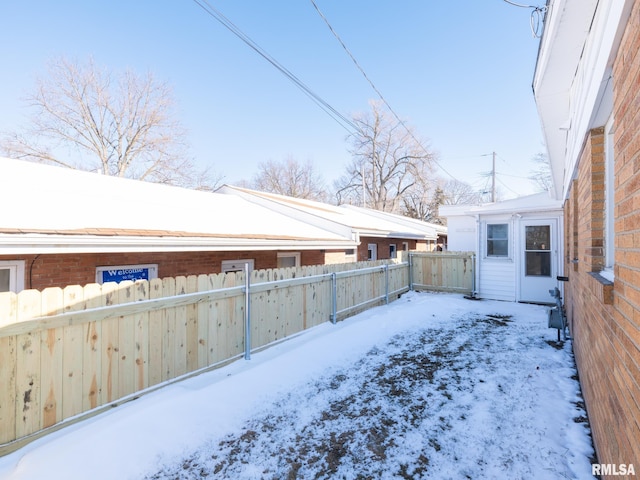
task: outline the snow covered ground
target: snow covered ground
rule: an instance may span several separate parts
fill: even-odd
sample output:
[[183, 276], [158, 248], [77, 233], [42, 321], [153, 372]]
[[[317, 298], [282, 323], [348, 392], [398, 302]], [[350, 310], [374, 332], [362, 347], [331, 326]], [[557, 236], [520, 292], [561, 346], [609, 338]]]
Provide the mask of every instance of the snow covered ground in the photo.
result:
[[187, 479], [214, 478], [247, 479], [325, 478], [436, 479], [485, 478], [526, 479], [591, 478], [592, 449], [569, 342], [556, 344], [556, 330], [546, 328], [546, 307], [505, 302], [466, 300], [459, 295], [410, 292], [388, 306], [378, 307], [334, 325], [327, 323], [231, 365], [167, 387], [98, 416], [45, 437], [0, 460], [0, 479]]

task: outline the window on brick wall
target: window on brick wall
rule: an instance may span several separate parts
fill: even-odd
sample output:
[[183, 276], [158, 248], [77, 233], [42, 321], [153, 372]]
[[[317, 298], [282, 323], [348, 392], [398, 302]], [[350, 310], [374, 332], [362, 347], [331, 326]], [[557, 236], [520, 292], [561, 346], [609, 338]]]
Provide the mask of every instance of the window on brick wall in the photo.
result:
[[614, 146], [614, 120], [612, 115], [609, 119], [605, 127], [605, 183], [604, 226], [604, 271], [607, 277], [613, 278], [614, 255], [615, 251], [614, 240], [614, 160], [615, 153]]
[[301, 266], [301, 254], [298, 252], [294, 253], [285, 253], [277, 253], [277, 268], [295, 268]]
[[253, 271], [254, 267], [254, 259], [240, 259], [236, 260], [225, 260], [221, 262], [221, 273], [241, 272], [245, 272], [245, 265], [248, 265], [249, 272]]
[[24, 289], [24, 261], [0, 261], [0, 292], [7, 292], [9, 291], [17, 293]]

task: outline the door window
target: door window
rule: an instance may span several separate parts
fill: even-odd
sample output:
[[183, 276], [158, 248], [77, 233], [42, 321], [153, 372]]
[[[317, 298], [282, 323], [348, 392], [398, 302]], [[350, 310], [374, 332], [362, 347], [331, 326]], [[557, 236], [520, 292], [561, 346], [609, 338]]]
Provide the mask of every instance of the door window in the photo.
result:
[[550, 244], [551, 234], [549, 225], [539, 225], [535, 226], [525, 226], [525, 275], [530, 276], [538, 276], [547, 277], [551, 276], [551, 253]]

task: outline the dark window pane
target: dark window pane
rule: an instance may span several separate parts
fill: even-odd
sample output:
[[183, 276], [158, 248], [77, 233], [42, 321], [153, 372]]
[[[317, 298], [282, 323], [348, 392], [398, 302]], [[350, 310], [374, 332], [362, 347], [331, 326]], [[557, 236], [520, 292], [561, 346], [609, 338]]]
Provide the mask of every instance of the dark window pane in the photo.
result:
[[489, 224], [487, 227], [487, 256], [508, 256], [508, 224]]
[[526, 252], [526, 276], [543, 276], [547, 277], [551, 276], [551, 256], [550, 252], [539, 252]]
[[550, 226], [546, 225], [539, 226], [526, 226], [525, 233], [526, 231], [526, 250], [550, 250]]

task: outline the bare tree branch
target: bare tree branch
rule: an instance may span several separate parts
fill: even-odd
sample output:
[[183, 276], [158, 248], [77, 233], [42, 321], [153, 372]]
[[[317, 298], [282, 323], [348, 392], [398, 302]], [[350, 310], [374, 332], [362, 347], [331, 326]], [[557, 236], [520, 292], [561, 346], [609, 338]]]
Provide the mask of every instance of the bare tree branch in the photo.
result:
[[321, 201], [325, 201], [328, 199], [327, 190], [324, 181], [321, 176], [316, 170], [312, 162], [308, 161], [302, 164], [290, 156], [280, 162], [270, 160], [259, 165], [259, 171], [250, 184], [253, 189], [299, 198]]
[[214, 190], [222, 180], [207, 170], [199, 173], [187, 155], [186, 132], [173, 115], [174, 100], [168, 84], [157, 82], [150, 73], [141, 77], [128, 70], [116, 78], [109, 71], [97, 67], [92, 60], [83, 65], [62, 58], [50, 63], [47, 76], [38, 79], [35, 91], [26, 99], [33, 112], [29, 126], [24, 131], [6, 134], [0, 143], [0, 147], [7, 156], [55, 164], [66, 167], [100, 172], [105, 174], [195, 188]]
[[428, 177], [432, 174], [432, 163], [434, 153], [425, 149], [412, 132], [384, 111], [380, 103], [371, 102], [371, 113], [357, 115], [353, 120], [360, 130], [349, 138], [352, 161], [347, 167], [345, 174], [335, 184], [338, 203], [349, 203], [365, 205], [371, 208], [392, 212], [401, 212], [402, 198], [413, 190], [424, 175]]

